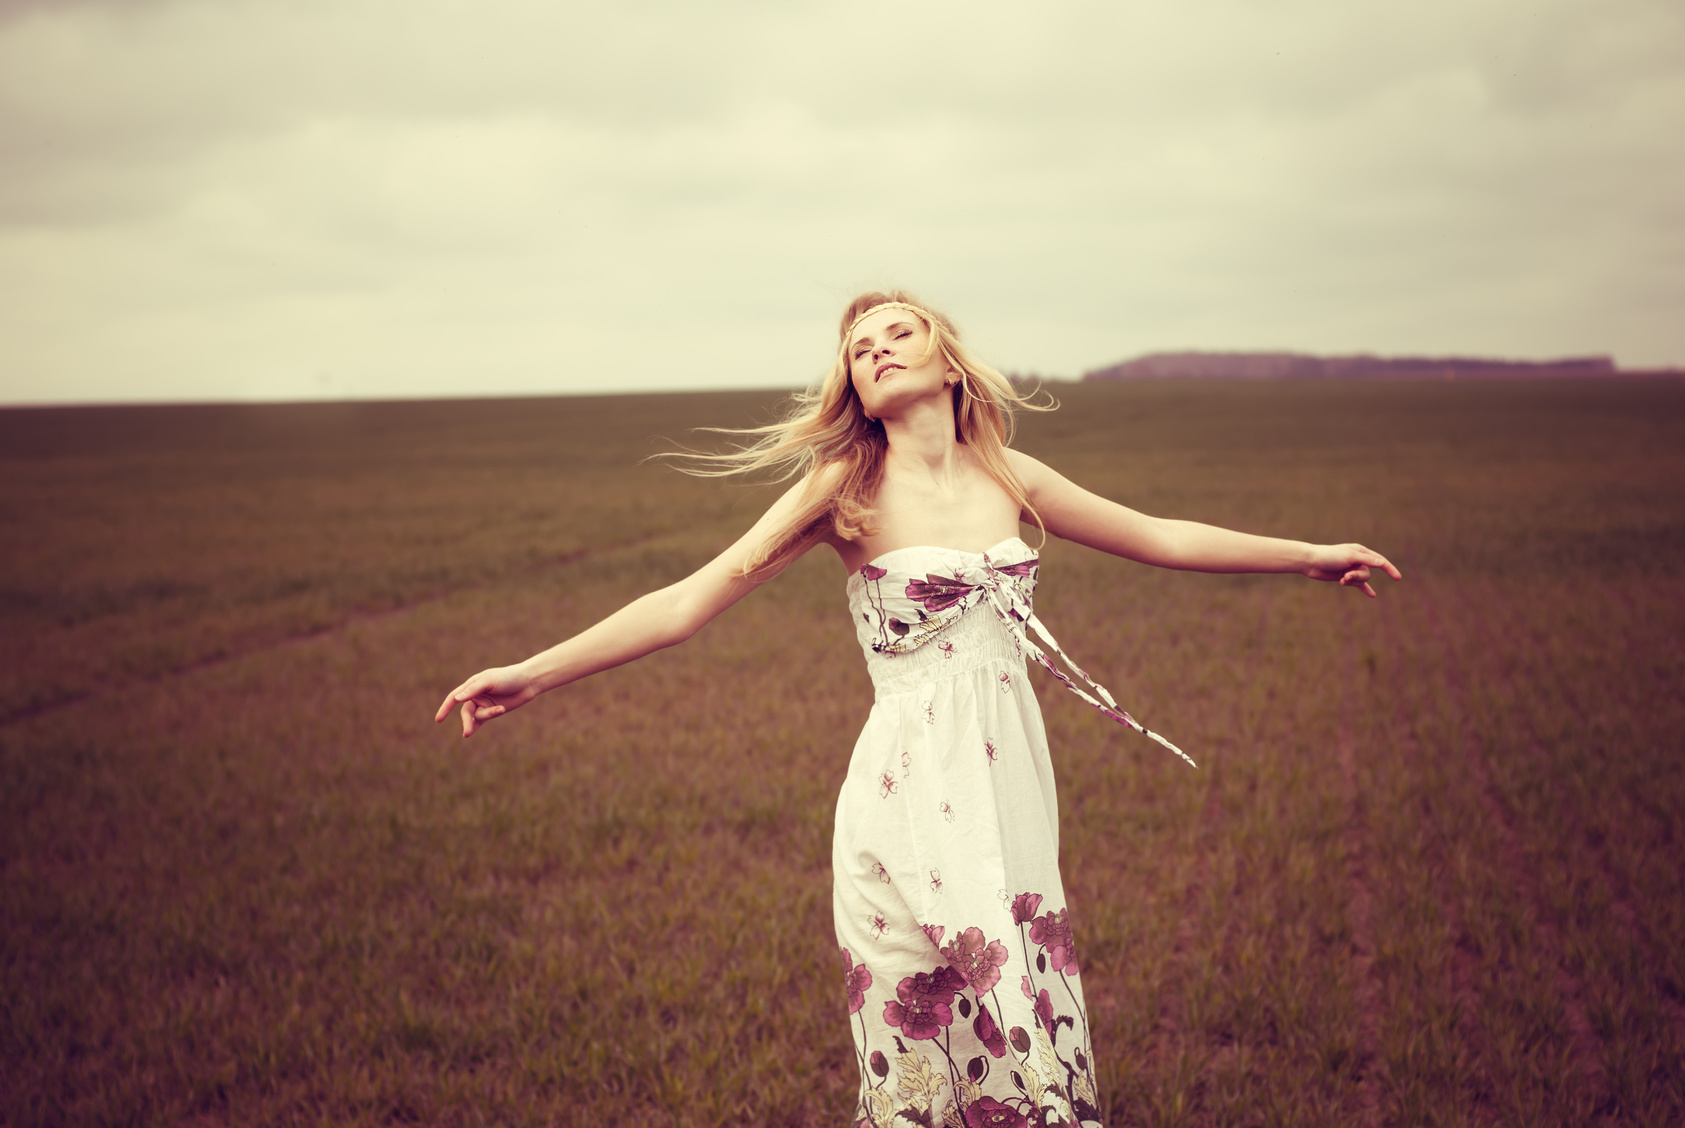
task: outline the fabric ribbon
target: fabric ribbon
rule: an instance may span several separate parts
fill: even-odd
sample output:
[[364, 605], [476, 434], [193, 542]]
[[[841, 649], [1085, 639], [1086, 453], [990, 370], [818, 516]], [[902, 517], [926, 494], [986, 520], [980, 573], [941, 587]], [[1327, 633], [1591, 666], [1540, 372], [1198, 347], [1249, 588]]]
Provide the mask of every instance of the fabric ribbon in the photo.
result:
[[[1197, 769], [1197, 764], [1177, 746], [1159, 734], [1148, 729], [1119, 706], [1106, 688], [1093, 680], [1067, 655], [1034, 613], [1033, 609], [1010, 580], [1013, 571], [1023, 565], [1008, 565], [999, 568], [983, 553], [984, 579], [982, 584], [991, 606], [1021, 652], [1026, 653], [1076, 695], [1110, 718], [1157, 742]], [[1040, 638], [1046, 645], [1093, 693], [1081, 686], [1057, 666], [1044, 649], [1030, 638], [1030, 631]]]

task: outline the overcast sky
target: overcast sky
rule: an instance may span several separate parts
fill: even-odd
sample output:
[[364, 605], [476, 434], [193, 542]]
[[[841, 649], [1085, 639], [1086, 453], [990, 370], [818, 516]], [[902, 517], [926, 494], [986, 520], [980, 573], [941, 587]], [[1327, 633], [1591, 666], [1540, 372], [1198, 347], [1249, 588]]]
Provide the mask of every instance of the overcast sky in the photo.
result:
[[1417, 0], [1164, 0], [1155, 3], [837, 2], [578, 3], [550, 0], [0, 0], [0, 402], [421, 396], [804, 385], [829, 364], [840, 306], [861, 287], [901, 283], [950, 313], [983, 354], [1004, 369], [1068, 376], [1153, 349], [1279, 349], [1542, 357], [1610, 352], [1625, 366], [1685, 364], [1685, 12], [1678, 0]]

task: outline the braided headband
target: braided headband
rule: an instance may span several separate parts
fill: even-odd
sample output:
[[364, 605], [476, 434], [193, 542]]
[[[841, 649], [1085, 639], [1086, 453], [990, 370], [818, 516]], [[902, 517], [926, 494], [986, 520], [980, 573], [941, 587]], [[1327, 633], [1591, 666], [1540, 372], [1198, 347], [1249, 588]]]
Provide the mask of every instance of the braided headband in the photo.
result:
[[856, 327], [865, 317], [882, 310], [892, 308], [905, 309], [914, 313], [924, 320], [928, 328], [937, 325], [937, 319], [926, 310], [910, 303], [902, 302], [886, 302], [862, 311], [850, 324], [847, 331], [843, 334], [842, 347], [846, 349]]

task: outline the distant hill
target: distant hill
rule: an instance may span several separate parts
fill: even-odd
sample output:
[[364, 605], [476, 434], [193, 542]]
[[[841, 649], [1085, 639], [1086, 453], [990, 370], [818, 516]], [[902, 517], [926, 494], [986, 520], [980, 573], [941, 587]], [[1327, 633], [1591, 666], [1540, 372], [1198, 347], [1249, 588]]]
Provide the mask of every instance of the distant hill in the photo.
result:
[[1539, 361], [1458, 357], [1382, 357], [1365, 354], [1327, 357], [1285, 352], [1189, 352], [1153, 353], [1084, 373], [1084, 381], [1181, 378], [1269, 379], [1486, 379], [1614, 376], [1620, 374], [1612, 358], [1604, 355]]

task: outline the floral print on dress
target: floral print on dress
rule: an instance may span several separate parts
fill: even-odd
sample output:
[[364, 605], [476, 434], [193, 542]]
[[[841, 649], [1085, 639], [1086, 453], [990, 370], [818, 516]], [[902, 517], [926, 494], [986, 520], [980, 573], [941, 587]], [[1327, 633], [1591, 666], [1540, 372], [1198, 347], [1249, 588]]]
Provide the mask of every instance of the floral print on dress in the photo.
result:
[[1029, 934], [1031, 940], [1044, 948], [1047, 962], [1055, 972], [1063, 971], [1067, 975], [1077, 975], [1079, 970], [1076, 958], [1074, 937], [1067, 919], [1067, 911], [1062, 909], [1056, 914], [1051, 912], [1035, 920]]
[[983, 1096], [965, 1111], [965, 1128], [1029, 1128], [1028, 1118], [1011, 1106], [988, 1096]]
[[952, 945], [941, 950], [951, 966], [963, 977], [971, 990], [978, 995], [986, 994], [1001, 978], [1000, 968], [1008, 961], [1007, 949], [998, 939], [986, 941], [982, 929], [974, 926], [963, 930], [956, 937]]
[[[1018, 680], [1025, 661], [1037, 656], [1030, 636], [1060, 658], [1029, 610], [1038, 568], [1033, 550], [1013, 538], [984, 553], [906, 549], [887, 555], [850, 577], [847, 597], [877, 698], [839, 800], [835, 860], [838, 948], [849, 953], [842, 971], [861, 1085], [854, 1125], [875, 1128], [1061, 1125], [1096, 1128], [1100, 1120], [1075, 947], [1058, 872], [1053, 776], [1031, 686]], [[1018, 844], [1009, 870], [995, 853], [1009, 839]], [[1074, 671], [1070, 682], [1106, 704]]]
[[[956, 622], [965, 612], [982, 601], [990, 584], [1010, 583], [1016, 587], [1016, 595], [1027, 603], [1040, 564], [1036, 557], [1010, 564], [995, 565], [984, 553], [985, 573], [979, 575], [969, 572], [948, 574], [928, 573], [921, 579], [910, 577], [899, 596], [883, 594], [883, 581], [890, 571], [873, 563], [864, 564], [859, 570], [870, 611], [863, 612], [863, 619], [876, 633], [869, 646], [876, 652], [889, 655], [911, 653]], [[942, 650], [951, 657], [953, 646], [948, 642]]]
[[1056, 1019], [1053, 1011], [1050, 993], [1045, 987], [1037, 993], [1026, 975], [1021, 982], [1021, 988], [1026, 998], [1031, 999], [1036, 1019], [1051, 1038], [1056, 1034]]
[[[901, 979], [882, 1009], [882, 1026], [897, 1052], [863, 1048], [877, 1038], [850, 990], [850, 1015], [860, 1018], [862, 1089], [855, 1125], [894, 1128], [908, 1122], [924, 1125], [1093, 1124], [1100, 1119], [1084, 1020], [1066, 1011], [1053, 993], [1060, 987], [1037, 982], [1034, 977], [1050, 966], [1050, 951], [1063, 951], [1062, 967], [1075, 968], [1067, 909], [1038, 914], [1045, 897], [1030, 891], [1002, 900], [1003, 913], [1020, 932], [1024, 953], [1036, 952], [1031, 965], [1016, 976], [1026, 1025], [1015, 1025], [1005, 1034], [996, 1015], [1003, 1013], [998, 989], [1006, 969], [1015, 962], [1012, 948], [977, 925], [961, 928], [947, 946], [941, 946], [946, 926], [925, 924], [922, 929], [947, 963]], [[961, 1050], [954, 1033], [968, 1027], [971, 1049]], [[1011, 1078], [1011, 1090], [1001, 1089], [989, 1081], [1003, 1072]], [[1076, 994], [1065, 988], [1065, 1005], [1082, 1012]], [[844, 950], [845, 979], [866, 970], [854, 967]], [[1064, 985], [1066, 975], [1055, 970], [1053, 978]], [[935, 1053], [908, 1048], [923, 1043]]]
[[[887, 616], [882, 610], [883, 602], [881, 588], [881, 581], [889, 572], [885, 569], [869, 563], [862, 566], [859, 573], [871, 591], [875, 592], [877, 598], [873, 603], [873, 608], [879, 612], [878, 620], [879, 624], [880, 644], [875, 644], [874, 649], [887, 648], [888, 639], [883, 630], [887, 624]], [[863, 611], [863, 617], [870, 621], [870, 617]]]
[[964, 979], [950, 967], [943, 965], [928, 973], [921, 972], [901, 980], [896, 989], [896, 998], [885, 1004], [883, 1019], [888, 1026], [899, 1027], [903, 1035], [913, 1040], [927, 1040], [935, 1038], [953, 1022], [952, 1003], [956, 992], [965, 985]]
[[1003, 1057], [1006, 1051], [1005, 1039], [987, 1006], [979, 1003], [978, 1013], [973, 1025], [973, 1032], [986, 1049], [997, 1059]]
[[[875, 633], [868, 646], [877, 653], [890, 656], [911, 653], [954, 624], [971, 608], [986, 602], [1006, 628], [1016, 654], [1027, 655], [1073, 693], [1110, 718], [1145, 735], [1195, 767], [1193, 760], [1162, 735], [1151, 731], [1120, 707], [1107, 689], [1095, 681], [1067, 655], [1033, 612], [1032, 597], [1039, 569], [1039, 558], [1034, 554], [1018, 562], [995, 561], [988, 552], [977, 554], [981, 566], [957, 569], [951, 573], [927, 572], [923, 578], [909, 577], [899, 597], [893, 590], [886, 597], [883, 587], [890, 570], [869, 562], [858, 569], [870, 609], [862, 619]], [[1000, 675], [1003, 692], [1010, 692], [1011, 678], [1004, 672]], [[1042, 643], [1031, 641], [1032, 632]]]
[[927, 574], [925, 581], [911, 580], [904, 589], [907, 599], [922, 604], [925, 611], [933, 613], [947, 610], [961, 603], [981, 586], [958, 576], [941, 576], [934, 574]]
[[849, 1014], [853, 1015], [859, 1012], [864, 1004], [864, 992], [872, 986], [872, 977], [864, 964], [854, 965], [850, 951], [844, 947], [841, 951], [841, 958], [844, 970], [845, 989], [849, 1003]]

